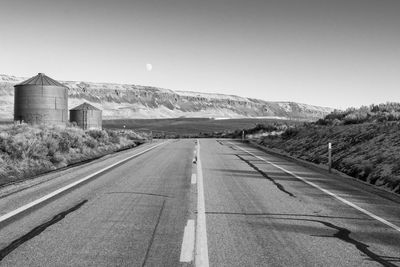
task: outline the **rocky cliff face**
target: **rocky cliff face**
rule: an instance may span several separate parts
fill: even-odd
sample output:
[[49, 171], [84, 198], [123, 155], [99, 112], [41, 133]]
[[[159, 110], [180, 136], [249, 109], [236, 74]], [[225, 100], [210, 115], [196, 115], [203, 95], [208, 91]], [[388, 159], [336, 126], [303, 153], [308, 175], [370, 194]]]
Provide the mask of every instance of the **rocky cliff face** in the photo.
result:
[[[331, 112], [331, 108], [313, 106], [291, 102], [270, 102], [261, 100], [228, 95], [202, 93], [183, 91], [175, 91], [167, 89], [136, 85], [66, 81], [60, 81], [69, 87], [69, 108], [72, 108], [86, 101], [103, 110], [103, 115], [105, 119], [128, 118], [161, 118], [194, 117], [234, 118], [249, 117], [268, 117], [309, 120], [318, 119]], [[18, 77], [0, 74], [0, 119], [13, 119], [14, 85], [26, 79]]]

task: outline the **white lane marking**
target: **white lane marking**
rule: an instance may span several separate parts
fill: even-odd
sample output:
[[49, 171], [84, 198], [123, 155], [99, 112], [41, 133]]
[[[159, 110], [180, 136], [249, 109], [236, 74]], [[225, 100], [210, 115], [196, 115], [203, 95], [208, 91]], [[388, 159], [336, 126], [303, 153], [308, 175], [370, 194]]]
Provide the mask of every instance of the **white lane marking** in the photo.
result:
[[374, 219], [375, 219], [392, 228], [400, 232], [400, 227], [366, 210], [347, 200], [321, 187], [312, 182], [311, 182], [304, 178], [295, 174], [292, 172], [283, 168], [278, 165], [275, 164], [244, 149], [230, 142], [228, 142], [245, 152], [263, 161], [268, 163], [277, 168], [285, 172], [306, 183], [333, 197], [346, 204], [369, 216]]
[[206, 221], [205, 210], [205, 204], [204, 191], [202, 170], [200, 154], [200, 143], [197, 139], [197, 193], [198, 197], [197, 202], [197, 216], [196, 239], [195, 265], [195, 267], [208, 267], [209, 265], [208, 251], [207, 238]]
[[191, 180], [191, 184], [196, 184], [197, 180], [196, 174], [194, 173], [192, 173]]
[[[197, 149], [195, 149], [194, 152], [193, 158], [192, 162], [195, 163], [197, 162]], [[196, 146], [197, 148], [197, 145]]]
[[128, 157], [104, 168], [85, 177], [81, 179], [63, 187], [52, 192], [38, 199], [20, 207], [16, 209], [1, 216], [0, 217], [0, 223], [4, 222], [4, 221], [13, 217], [45, 201], [67, 190], [74, 187], [91, 178], [119, 164], [129, 160], [144, 153], [164, 144], [168, 143], [168, 141], [167, 141], [151, 147], [143, 151]]
[[189, 262], [193, 261], [194, 250], [195, 238], [195, 224], [194, 220], [188, 220], [186, 227], [185, 225], [183, 240], [182, 239], [182, 244], [180, 258], [180, 262]]

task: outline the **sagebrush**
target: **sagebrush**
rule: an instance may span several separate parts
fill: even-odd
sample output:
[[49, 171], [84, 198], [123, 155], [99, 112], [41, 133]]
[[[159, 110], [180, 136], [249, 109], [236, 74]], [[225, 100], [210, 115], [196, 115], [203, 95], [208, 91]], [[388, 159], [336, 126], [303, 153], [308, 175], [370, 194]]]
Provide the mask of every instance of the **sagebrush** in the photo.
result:
[[69, 127], [65, 128], [44, 126], [33, 126], [25, 124], [7, 125], [0, 126], [0, 185], [34, 176], [49, 171], [64, 167], [68, 165], [98, 157], [116, 151], [136, 146], [144, 142], [143, 138], [132, 131], [128, 130], [85, 130], [75, 127]]

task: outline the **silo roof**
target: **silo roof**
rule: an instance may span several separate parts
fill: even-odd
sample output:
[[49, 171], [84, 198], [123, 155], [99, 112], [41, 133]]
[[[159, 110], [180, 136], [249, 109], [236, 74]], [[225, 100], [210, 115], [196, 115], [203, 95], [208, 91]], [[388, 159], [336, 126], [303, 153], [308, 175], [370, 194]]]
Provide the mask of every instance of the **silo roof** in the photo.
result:
[[66, 87], [66, 86], [55, 80], [47, 76], [43, 73], [37, 73], [39, 74], [35, 76], [16, 85], [14, 86], [32, 85], [49, 86], [53, 86]]
[[84, 103], [73, 108], [70, 110], [101, 110], [97, 108], [90, 104], [86, 102], [84, 102]]

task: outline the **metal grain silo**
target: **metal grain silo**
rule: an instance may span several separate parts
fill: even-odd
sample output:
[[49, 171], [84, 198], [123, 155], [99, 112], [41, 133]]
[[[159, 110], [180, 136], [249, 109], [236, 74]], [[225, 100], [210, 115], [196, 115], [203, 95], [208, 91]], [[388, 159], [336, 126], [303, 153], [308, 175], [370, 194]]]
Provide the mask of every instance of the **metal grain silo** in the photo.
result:
[[33, 124], [47, 124], [65, 126], [68, 121], [68, 88], [62, 84], [50, 78], [42, 73], [38, 73], [40, 74], [14, 86], [14, 121], [25, 122]]
[[86, 102], [70, 110], [70, 122], [76, 122], [76, 124], [80, 127], [84, 129], [102, 129], [102, 111]]

